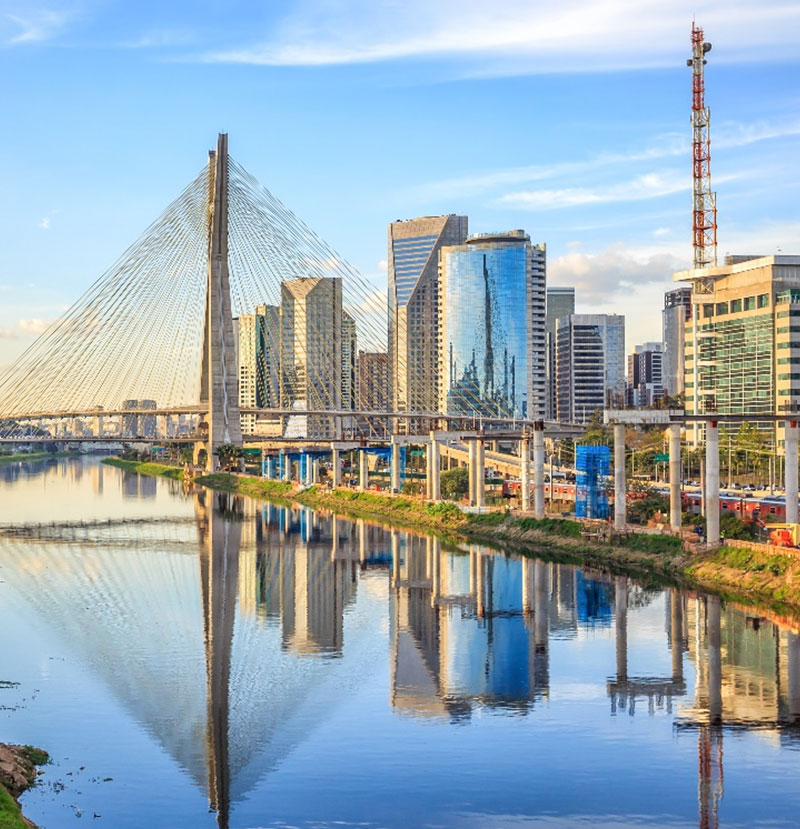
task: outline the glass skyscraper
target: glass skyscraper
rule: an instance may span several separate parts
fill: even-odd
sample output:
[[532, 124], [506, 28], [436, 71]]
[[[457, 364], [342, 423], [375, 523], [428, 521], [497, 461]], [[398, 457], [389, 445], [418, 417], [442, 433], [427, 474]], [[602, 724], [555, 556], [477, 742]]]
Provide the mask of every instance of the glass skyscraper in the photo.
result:
[[440, 254], [438, 295], [439, 311], [439, 410], [447, 413], [543, 419], [545, 411], [545, 246], [533, 246], [524, 231], [516, 230], [503, 234], [478, 234], [471, 237], [463, 245], [443, 247]]
[[388, 353], [391, 386], [391, 407], [397, 411], [435, 411], [438, 403], [437, 331], [438, 327], [437, 274], [439, 252], [442, 245], [461, 245], [467, 237], [468, 217], [452, 215], [425, 217], [390, 223], [388, 230]]

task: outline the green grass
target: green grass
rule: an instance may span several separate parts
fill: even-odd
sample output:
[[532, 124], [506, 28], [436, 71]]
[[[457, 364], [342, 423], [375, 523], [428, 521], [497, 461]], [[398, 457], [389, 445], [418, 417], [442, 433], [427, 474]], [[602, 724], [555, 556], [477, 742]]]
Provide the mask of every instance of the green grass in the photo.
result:
[[491, 513], [473, 514], [468, 514], [467, 519], [470, 526], [479, 527], [495, 527], [499, 525], [505, 520], [506, 516], [504, 512], [489, 512]]
[[672, 536], [637, 533], [629, 534], [614, 534], [611, 539], [612, 546], [658, 555], [667, 554], [679, 554], [682, 550], [682, 539]]
[[182, 467], [172, 466], [149, 462], [143, 462], [118, 458], [104, 458], [102, 463], [128, 471], [137, 472], [142, 474], [166, 477], [171, 479], [178, 480], [182, 479], [183, 475]]
[[582, 538], [583, 530], [582, 525], [578, 522], [566, 519], [552, 518], [546, 517], [542, 519], [528, 518], [519, 519], [515, 524], [524, 531], [535, 530], [558, 536], [578, 539]]
[[724, 566], [752, 573], [764, 572], [776, 576], [783, 576], [792, 563], [788, 556], [776, 555], [766, 556], [761, 553], [745, 549], [723, 545], [717, 550], [714, 560]]
[[0, 829], [28, 829], [27, 824], [23, 821], [19, 807], [12, 797], [2, 785], [0, 785]]
[[214, 473], [214, 474], [198, 476], [195, 481], [198, 485], [205, 486], [216, 490], [245, 495], [250, 497], [264, 499], [277, 498], [285, 501], [292, 491], [292, 485], [285, 482], [233, 476], [226, 473]]
[[50, 761], [50, 756], [46, 751], [29, 745], [25, 745], [22, 750], [22, 754], [35, 766], [40, 766], [48, 764]]

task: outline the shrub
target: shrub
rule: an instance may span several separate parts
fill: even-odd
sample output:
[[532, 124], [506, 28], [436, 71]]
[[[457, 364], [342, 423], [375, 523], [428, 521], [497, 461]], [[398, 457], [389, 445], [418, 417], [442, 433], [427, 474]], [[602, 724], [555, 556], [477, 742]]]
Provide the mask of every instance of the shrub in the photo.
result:
[[638, 551], [657, 554], [678, 553], [682, 550], [682, 539], [671, 536], [648, 534], [631, 534], [612, 535], [612, 545]]
[[578, 538], [582, 538], [583, 526], [578, 522], [566, 519], [550, 518], [537, 519], [533, 518], [524, 518], [517, 521], [517, 526], [524, 531], [531, 530], [536, 530], [564, 537]]
[[459, 500], [469, 491], [469, 471], [467, 467], [459, 467], [445, 471], [441, 475], [441, 489], [442, 497], [452, 500]]

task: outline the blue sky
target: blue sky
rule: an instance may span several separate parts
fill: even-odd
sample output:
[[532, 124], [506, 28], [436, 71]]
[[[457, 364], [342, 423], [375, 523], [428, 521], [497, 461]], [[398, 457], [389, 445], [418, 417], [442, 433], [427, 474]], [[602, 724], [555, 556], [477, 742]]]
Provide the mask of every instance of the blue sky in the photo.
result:
[[548, 281], [577, 287], [579, 310], [627, 314], [627, 345], [660, 338], [660, 306], [673, 270], [688, 266], [690, 256], [689, 71], [685, 64], [693, 15], [713, 44], [707, 71], [707, 98], [712, 110], [713, 174], [719, 209], [719, 253], [800, 253], [797, 160], [800, 141], [800, 4], [787, 2], [631, 2], [508, 0], [501, 5], [467, 0], [302, 0], [295, 2], [104, 0], [0, 0], [0, 70], [3, 74], [2, 195], [0, 202], [0, 365], [7, 364], [106, 269], [201, 168], [219, 130], [229, 131], [233, 156], [381, 288], [385, 283], [386, 223], [397, 218], [448, 212], [467, 213], [474, 232], [522, 228], [548, 245]]

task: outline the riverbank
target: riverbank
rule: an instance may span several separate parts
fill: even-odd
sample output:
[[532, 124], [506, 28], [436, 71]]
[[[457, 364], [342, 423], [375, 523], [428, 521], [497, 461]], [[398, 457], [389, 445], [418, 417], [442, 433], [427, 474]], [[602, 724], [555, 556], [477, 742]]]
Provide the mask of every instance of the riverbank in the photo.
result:
[[58, 452], [54, 453], [46, 452], [35, 452], [33, 453], [19, 453], [11, 455], [0, 455], [0, 465], [11, 464], [27, 461], [35, 461], [53, 458], [78, 457], [80, 453], [74, 452]]
[[37, 781], [37, 767], [49, 763], [49, 757], [45, 751], [28, 746], [0, 744], [0, 829], [35, 829], [35, 825], [23, 816], [18, 801], [19, 797]]
[[[712, 552], [691, 554], [685, 550], [680, 539], [667, 535], [636, 533], [593, 533], [581, 522], [564, 518], [546, 518], [541, 520], [504, 513], [465, 514], [454, 503], [433, 504], [401, 495], [315, 487], [300, 490], [286, 482], [264, 481], [256, 477], [219, 473], [196, 477], [197, 485], [285, 504], [298, 503], [384, 524], [438, 535], [454, 542], [473, 542], [561, 561], [587, 565], [613, 572], [629, 574], [648, 581], [654, 580], [711, 591], [734, 600], [767, 605], [781, 613], [800, 617], [800, 559], [792, 554], [724, 547]], [[183, 477], [181, 469], [160, 464], [142, 463], [109, 458], [104, 463], [137, 472], [175, 478]]]

